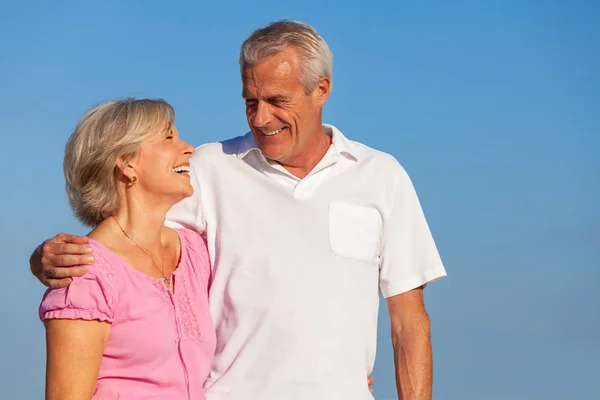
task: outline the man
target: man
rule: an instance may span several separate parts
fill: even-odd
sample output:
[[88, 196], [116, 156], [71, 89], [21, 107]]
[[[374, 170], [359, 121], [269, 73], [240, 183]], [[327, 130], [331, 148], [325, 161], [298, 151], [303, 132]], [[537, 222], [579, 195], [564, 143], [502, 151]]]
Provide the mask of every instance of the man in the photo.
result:
[[[332, 56], [324, 40], [309, 26], [299, 22], [279, 21], [254, 32], [242, 45], [240, 64], [250, 134], [198, 148], [191, 160], [195, 194], [174, 207], [168, 215], [168, 225], [185, 226], [204, 233], [211, 254], [213, 277], [210, 293], [211, 310], [217, 333], [217, 350], [205, 390], [210, 400], [343, 400], [372, 399], [363, 377], [372, 371], [375, 357], [379, 287], [387, 300], [391, 320], [398, 398], [406, 400], [431, 399], [432, 367], [429, 319], [424, 306], [423, 287], [446, 274], [409, 177], [393, 157], [347, 139], [334, 126], [322, 124], [322, 109], [330, 94], [332, 79]], [[86, 263], [86, 239], [62, 234], [45, 242], [31, 257], [31, 270], [50, 288], [69, 284], [69, 277], [85, 273], [82, 268], [63, 268]]]

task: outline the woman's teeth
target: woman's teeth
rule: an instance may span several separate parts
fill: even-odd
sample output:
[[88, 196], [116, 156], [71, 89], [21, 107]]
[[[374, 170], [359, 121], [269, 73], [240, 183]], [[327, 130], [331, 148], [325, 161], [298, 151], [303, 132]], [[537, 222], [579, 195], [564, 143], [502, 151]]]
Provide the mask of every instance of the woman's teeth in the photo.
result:
[[172, 169], [174, 172], [179, 173], [189, 173], [190, 171], [190, 167], [188, 166], [180, 166]]

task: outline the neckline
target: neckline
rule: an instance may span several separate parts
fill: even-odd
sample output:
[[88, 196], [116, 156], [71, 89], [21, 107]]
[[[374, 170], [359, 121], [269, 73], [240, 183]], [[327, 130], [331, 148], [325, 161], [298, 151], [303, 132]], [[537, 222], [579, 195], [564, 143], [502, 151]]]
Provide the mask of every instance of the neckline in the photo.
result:
[[172, 228], [178, 236], [180, 249], [179, 254], [179, 259], [174, 270], [169, 275], [169, 287], [166, 286], [163, 277], [158, 278], [149, 275], [138, 270], [103, 244], [95, 239], [89, 238], [89, 244], [94, 244], [112, 257], [118, 260], [131, 270], [136, 274], [156, 284], [157, 283], [170, 293], [175, 294], [173, 285], [174, 281], [173, 278], [180, 269], [183, 258], [184, 248], [182, 235], [179, 229]]

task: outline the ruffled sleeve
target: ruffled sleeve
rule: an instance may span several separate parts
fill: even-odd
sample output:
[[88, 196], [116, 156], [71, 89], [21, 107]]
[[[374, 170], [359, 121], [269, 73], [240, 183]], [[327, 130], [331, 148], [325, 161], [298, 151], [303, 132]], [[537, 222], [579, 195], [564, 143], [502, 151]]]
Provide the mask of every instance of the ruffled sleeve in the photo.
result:
[[87, 267], [87, 273], [81, 277], [74, 277], [72, 282], [68, 287], [59, 289], [49, 289], [44, 295], [39, 310], [39, 316], [42, 321], [50, 319], [72, 319], [97, 320], [112, 323], [114, 319], [113, 312], [113, 287], [112, 289], [114, 271], [110, 263], [95, 249], [94, 253], [95, 263]]

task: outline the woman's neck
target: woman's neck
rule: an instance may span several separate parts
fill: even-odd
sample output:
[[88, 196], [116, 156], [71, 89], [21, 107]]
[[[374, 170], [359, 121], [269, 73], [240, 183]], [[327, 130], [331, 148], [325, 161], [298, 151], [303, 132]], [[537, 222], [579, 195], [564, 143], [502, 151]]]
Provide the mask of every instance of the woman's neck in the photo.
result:
[[112, 217], [116, 223], [117, 227], [133, 240], [137, 244], [150, 251], [160, 248], [160, 244], [164, 242], [162, 233], [164, 220], [167, 212], [172, 205], [161, 205], [159, 202], [145, 201], [134, 196], [126, 196], [123, 200], [115, 213]]

